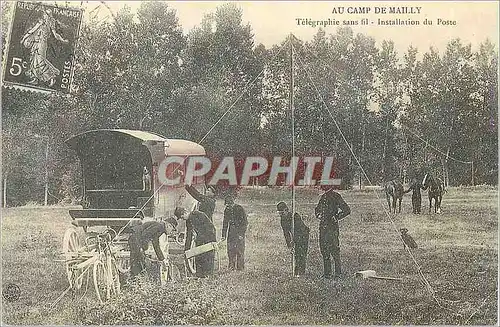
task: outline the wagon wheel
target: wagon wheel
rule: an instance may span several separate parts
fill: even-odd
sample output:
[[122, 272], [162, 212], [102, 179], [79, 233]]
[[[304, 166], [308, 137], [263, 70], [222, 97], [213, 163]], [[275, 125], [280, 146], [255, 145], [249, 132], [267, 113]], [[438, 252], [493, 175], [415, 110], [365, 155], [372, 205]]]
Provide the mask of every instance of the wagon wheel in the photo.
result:
[[[171, 260], [168, 260], [167, 266], [160, 265], [160, 282], [162, 286], [164, 283], [181, 279], [181, 275], [179, 269], [175, 266]], [[169, 241], [168, 240], [168, 236], [162, 235], [159, 240], [160, 242], [160, 247], [162, 251], [165, 255], [168, 255], [170, 251]], [[177, 237], [176, 238], [176, 242], [179, 243]]]
[[95, 260], [93, 267], [93, 279], [95, 291], [98, 299], [101, 304], [103, 304], [105, 300], [109, 298], [110, 291], [108, 281], [106, 268], [103, 262], [99, 260]]
[[177, 234], [175, 239], [176, 243], [183, 246], [185, 241], [185, 233], [181, 232], [182, 233]]
[[160, 248], [163, 254], [166, 255], [169, 253], [169, 244], [168, 237], [166, 234], [162, 234], [159, 238], [159, 242]]
[[128, 274], [130, 271], [130, 258], [129, 256], [125, 257], [123, 256], [121, 256], [116, 259], [116, 263], [117, 269], [121, 274]]
[[171, 281], [180, 281], [182, 277], [179, 269], [175, 264], [171, 263], [170, 262], [169, 269], [168, 280]]
[[166, 267], [162, 264], [161, 263], [159, 268], [160, 272], [160, 283], [162, 286], [169, 282], [177, 281], [181, 280], [181, 274], [179, 269], [173, 262], [169, 261]]
[[220, 255], [221, 249], [221, 244], [223, 244], [225, 243], [221, 241], [217, 243], [217, 245], [214, 250], [216, 252], [214, 253], [215, 257], [214, 258], [217, 263], [217, 271], [220, 271], [221, 267], [221, 259]]
[[110, 299], [114, 295], [120, 294], [121, 290], [121, 287], [118, 267], [114, 258], [108, 255], [105, 262], [98, 260], [95, 261], [93, 267], [93, 278], [94, 286], [96, 293], [98, 299], [101, 304], [105, 301]]
[[68, 280], [70, 287], [77, 290], [81, 288], [83, 281], [84, 274], [82, 269], [76, 269], [75, 267], [78, 262], [78, 252], [82, 250], [82, 245], [79, 237], [77, 232], [74, 228], [70, 228], [65, 231], [63, 242], [63, 254], [66, 260], [65, 264], [66, 272]]
[[[192, 257], [188, 259], [185, 259], [185, 265], [187, 272], [188, 272], [192, 275], [195, 275], [196, 273], [195, 257]], [[196, 247], [194, 240], [191, 243], [190, 249], [191, 248]]]
[[160, 262], [159, 267], [160, 281], [160, 285], [163, 286], [169, 281], [170, 268], [170, 264], [169, 264], [166, 266], [165, 266], [161, 263]]
[[114, 253], [114, 259], [118, 270], [120, 274], [125, 275], [129, 274], [130, 270], [130, 255], [128, 251], [128, 247], [125, 242], [114, 247], [112, 247], [112, 253]]
[[111, 295], [117, 295], [121, 293], [120, 273], [119, 272], [118, 266], [116, 260], [112, 257], [110, 257], [108, 269], [109, 277], [109, 281], [111, 289]]

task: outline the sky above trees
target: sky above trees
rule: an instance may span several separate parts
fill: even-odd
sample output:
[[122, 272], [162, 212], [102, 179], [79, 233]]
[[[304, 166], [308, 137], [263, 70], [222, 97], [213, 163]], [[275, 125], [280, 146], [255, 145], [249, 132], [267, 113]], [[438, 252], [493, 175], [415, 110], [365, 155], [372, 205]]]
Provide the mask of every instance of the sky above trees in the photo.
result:
[[[355, 33], [362, 33], [374, 38], [379, 46], [386, 38], [394, 41], [395, 47], [398, 52], [403, 52], [411, 45], [422, 52], [428, 51], [431, 45], [441, 52], [445, 51], [448, 40], [458, 38], [472, 44], [473, 50], [487, 38], [495, 43], [498, 38], [498, 2], [494, 1], [476, 2], [471, 1], [421, 2], [410, 1], [404, 2], [384, 2], [374, 1], [366, 2], [356, 1], [352, 2], [302, 1], [291, 2], [283, 1], [243, 1], [236, 4], [242, 9], [242, 21], [251, 25], [255, 41], [269, 47], [282, 41], [290, 32], [305, 41], [310, 41], [320, 28], [307, 26], [297, 26], [295, 18], [309, 18], [321, 20], [330, 18], [339, 20], [368, 18], [372, 20], [379, 18], [387, 19], [398, 18], [405, 19], [409, 17], [422, 20], [426, 18], [436, 21], [438, 18], [457, 21], [457, 26], [426, 26], [422, 25], [415, 27], [395, 26], [350, 26]], [[166, 3], [176, 11], [179, 22], [186, 34], [193, 28], [199, 25], [204, 15], [215, 12], [216, 8], [224, 2], [218, 1], [170, 1]], [[375, 7], [397, 6], [421, 7], [421, 13], [417, 15], [382, 15], [374, 13]], [[333, 7], [360, 7], [367, 6], [372, 8], [371, 13], [366, 15], [360, 14], [332, 14]], [[109, 1], [105, 3], [113, 13], [117, 12], [122, 6], [127, 5], [135, 12], [140, 6], [140, 1]], [[109, 11], [99, 2], [84, 2], [83, 5], [88, 13], [99, 6], [104, 7], [98, 10], [103, 17], [109, 15]], [[338, 27], [330, 26], [326, 29], [326, 33], [334, 33]]]

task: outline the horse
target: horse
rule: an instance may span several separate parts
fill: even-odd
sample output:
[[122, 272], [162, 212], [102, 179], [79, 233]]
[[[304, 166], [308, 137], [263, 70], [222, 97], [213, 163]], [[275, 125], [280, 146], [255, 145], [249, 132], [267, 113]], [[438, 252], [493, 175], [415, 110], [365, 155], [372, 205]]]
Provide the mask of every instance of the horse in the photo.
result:
[[441, 213], [441, 206], [442, 196], [445, 191], [443, 181], [439, 178], [434, 178], [431, 173], [427, 173], [424, 177], [422, 183], [422, 190], [428, 190], [429, 206], [429, 213], [431, 213], [432, 203], [433, 198], [434, 200], [434, 213]]
[[[387, 200], [389, 207], [389, 211], [392, 212], [396, 213], [396, 201], [399, 200], [399, 211], [397, 212], [401, 213], [401, 204], [404, 192], [403, 190], [403, 186], [400, 181], [395, 180], [391, 180], [385, 184], [385, 191]], [[392, 208], [391, 205], [391, 198], [392, 200]]]

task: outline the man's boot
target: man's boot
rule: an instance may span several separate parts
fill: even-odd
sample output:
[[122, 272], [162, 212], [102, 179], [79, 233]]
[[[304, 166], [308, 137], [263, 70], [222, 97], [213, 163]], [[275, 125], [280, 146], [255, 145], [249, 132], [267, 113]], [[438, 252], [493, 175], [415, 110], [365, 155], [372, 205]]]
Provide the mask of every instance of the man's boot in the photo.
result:
[[322, 277], [327, 278], [327, 279], [332, 278], [331, 260], [328, 256], [328, 258], [323, 258], [324, 268], [324, 273]]
[[334, 257], [334, 262], [335, 268], [334, 266], [335, 274], [335, 278], [340, 278], [341, 276], [341, 267], [340, 254], [335, 254]]

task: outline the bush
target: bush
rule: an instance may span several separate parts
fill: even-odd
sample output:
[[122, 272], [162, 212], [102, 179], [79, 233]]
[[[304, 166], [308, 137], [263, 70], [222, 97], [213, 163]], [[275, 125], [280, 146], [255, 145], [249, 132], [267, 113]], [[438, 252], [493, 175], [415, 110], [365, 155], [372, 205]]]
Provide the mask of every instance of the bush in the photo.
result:
[[104, 325], [187, 325], [205, 325], [213, 323], [219, 312], [215, 304], [215, 289], [207, 294], [206, 280], [194, 280], [190, 279], [175, 283], [170, 283], [164, 286], [159, 286], [147, 280], [139, 280], [133, 283], [118, 296], [102, 305], [96, 304], [86, 304], [79, 309], [77, 315], [80, 321], [75, 322], [79, 324]]

